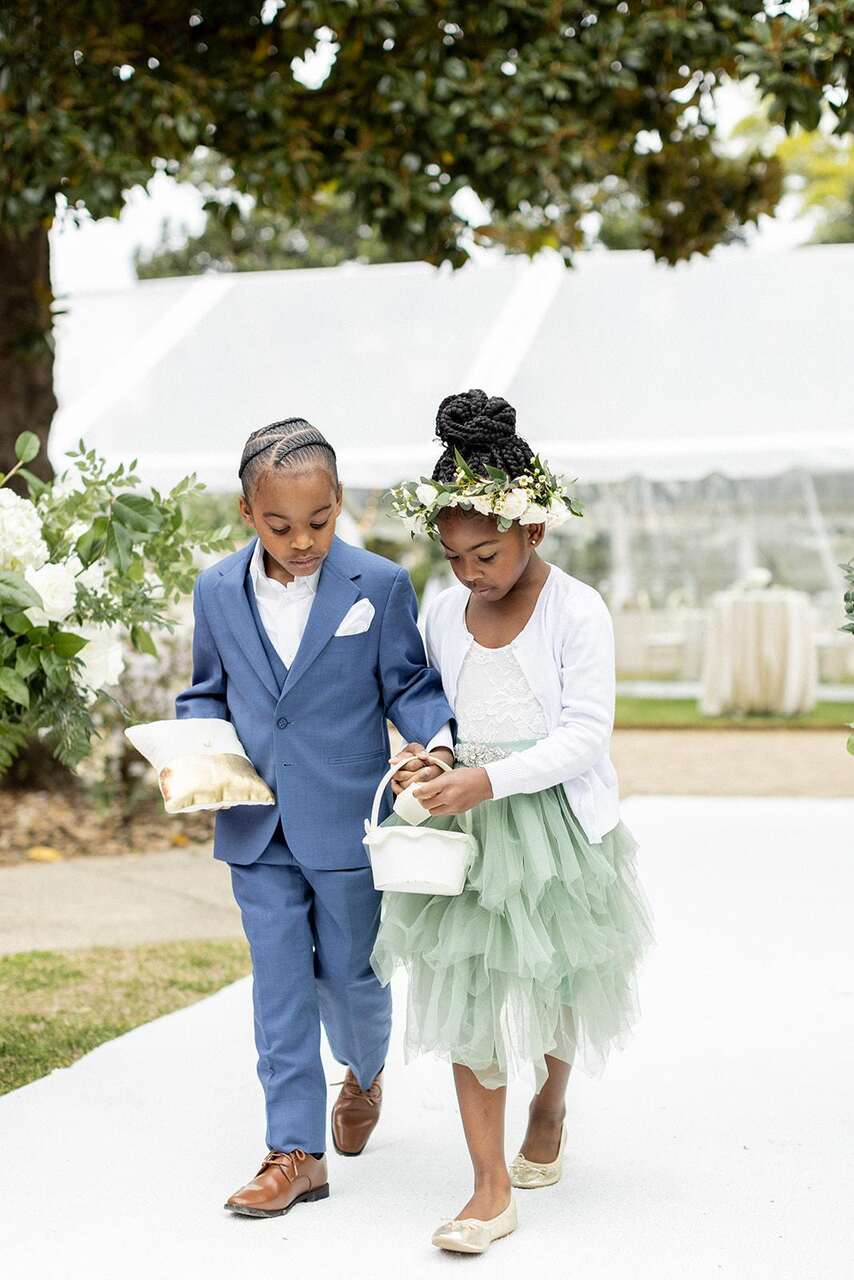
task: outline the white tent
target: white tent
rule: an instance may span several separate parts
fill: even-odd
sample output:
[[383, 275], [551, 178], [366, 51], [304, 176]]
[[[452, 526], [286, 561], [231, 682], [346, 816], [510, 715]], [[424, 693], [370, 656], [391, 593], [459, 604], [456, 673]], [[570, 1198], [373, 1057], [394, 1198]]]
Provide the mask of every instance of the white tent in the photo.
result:
[[353, 487], [383, 486], [425, 471], [437, 454], [431, 431], [438, 402], [447, 393], [478, 385], [515, 403], [520, 431], [560, 468], [590, 483], [635, 477], [690, 480], [715, 472], [731, 477], [775, 475], [795, 467], [815, 472], [854, 469], [854, 363], [851, 359], [851, 299], [854, 294], [854, 246], [823, 246], [762, 254], [734, 247], [672, 269], [655, 264], [649, 254], [597, 252], [580, 256], [570, 271], [552, 254], [534, 261], [505, 257], [454, 272], [409, 264], [195, 277], [145, 282], [127, 291], [72, 296], [57, 326], [59, 411], [50, 437], [50, 460], [61, 471], [63, 453], [82, 437], [114, 462], [138, 457], [141, 478], [164, 489], [191, 470], [214, 489], [236, 489], [238, 459], [247, 434], [270, 419], [303, 415], [322, 428], [338, 451], [344, 478]]

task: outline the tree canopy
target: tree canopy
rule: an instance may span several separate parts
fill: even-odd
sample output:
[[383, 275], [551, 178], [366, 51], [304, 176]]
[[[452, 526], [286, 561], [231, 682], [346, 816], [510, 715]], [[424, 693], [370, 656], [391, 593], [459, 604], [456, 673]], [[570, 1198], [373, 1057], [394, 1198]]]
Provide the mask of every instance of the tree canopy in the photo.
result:
[[[252, 195], [258, 208], [298, 221], [313, 209], [321, 191], [346, 198], [351, 215], [381, 241], [390, 256], [461, 263], [466, 255], [454, 196], [470, 187], [484, 203], [489, 217], [474, 235], [528, 253], [548, 244], [568, 254], [583, 241], [583, 216], [612, 200], [615, 188], [629, 196], [639, 212], [640, 244], [668, 262], [709, 251], [744, 223], [774, 209], [781, 190], [781, 162], [758, 149], [734, 160], [715, 146], [713, 89], [726, 78], [753, 77], [775, 123], [813, 129], [827, 109], [840, 133], [851, 129], [854, 111], [848, 91], [854, 45], [854, 7], [849, 0], [817, 0], [798, 18], [770, 0], [693, 0], [662, 5], [640, 0], [554, 0], [536, 5], [525, 0], [254, 0], [49, 0], [8, 0], [0, 24], [0, 380], [10, 389], [0, 408], [0, 468], [10, 465], [14, 437], [27, 428], [45, 438], [53, 408], [50, 353], [40, 342], [50, 331], [50, 289], [46, 235], [59, 207], [67, 217], [118, 215], [125, 191], [161, 170], [176, 174], [202, 145], [228, 160], [236, 190]], [[328, 74], [317, 84], [293, 72], [321, 44], [334, 55]]]
[[[753, 76], [770, 101], [772, 121], [814, 128], [827, 101], [842, 130], [850, 128], [854, 113], [847, 91], [854, 45], [854, 6], [845, 0], [811, 4], [801, 19], [776, 6], [720, 0], [663, 5], [627, 0], [609, 3], [429, 2], [425, 0], [310, 0], [299, 5], [215, 0], [199, 7], [173, 0], [43, 0], [7, 7], [0, 34], [3, 80], [0, 101], [0, 227], [24, 231], [53, 218], [57, 196], [97, 217], [119, 212], [125, 190], [209, 144], [229, 159], [238, 189], [251, 193], [261, 206], [298, 213], [324, 184], [352, 195], [356, 216], [412, 258], [461, 260], [460, 221], [450, 202], [457, 191], [471, 185], [494, 215], [498, 237], [571, 248], [579, 240], [578, 221], [608, 177], [625, 181], [644, 209], [646, 245], [668, 261], [711, 248], [733, 224], [771, 210], [780, 190], [777, 162], [758, 153], [737, 164], [716, 153], [709, 90], [723, 78]], [[295, 79], [291, 63], [313, 49], [324, 30], [337, 49], [329, 76], [315, 89]]]

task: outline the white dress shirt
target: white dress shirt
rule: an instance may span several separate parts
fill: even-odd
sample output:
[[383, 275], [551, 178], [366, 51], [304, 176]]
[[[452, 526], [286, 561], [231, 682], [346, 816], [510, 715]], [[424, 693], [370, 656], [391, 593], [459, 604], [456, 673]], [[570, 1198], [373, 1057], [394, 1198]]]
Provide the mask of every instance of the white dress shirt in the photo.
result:
[[[249, 570], [262, 622], [273, 646], [286, 667], [291, 666], [298, 650], [316, 593], [322, 565], [312, 574], [295, 578], [289, 585], [267, 575], [264, 564], [263, 545], [258, 537], [249, 565]], [[453, 737], [447, 721], [427, 745], [428, 751], [440, 747], [446, 747], [453, 751]]]
[[290, 668], [298, 650], [316, 592], [322, 564], [312, 574], [295, 578], [291, 583], [285, 584], [267, 574], [264, 566], [263, 545], [259, 537], [249, 564], [249, 569], [261, 618], [273, 646], [286, 667]]
[[[594, 589], [552, 564], [528, 623], [509, 645], [542, 709], [548, 732], [537, 744], [485, 765], [495, 799], [518, 793], [532, 793], [561, 783], [572, 809], [590, 841], [596, 843], [619, 821], [619, 793], [617, 776], [608, 752], [615, 708], [615, 667], [613, 626], [605, 601]], [[446, 699], [455, 708], [461, 668], [474, 639], [464, 618], [471, 591], [457, 583], [434, 598], [424, 619], [428, 659], [441, 673]]]

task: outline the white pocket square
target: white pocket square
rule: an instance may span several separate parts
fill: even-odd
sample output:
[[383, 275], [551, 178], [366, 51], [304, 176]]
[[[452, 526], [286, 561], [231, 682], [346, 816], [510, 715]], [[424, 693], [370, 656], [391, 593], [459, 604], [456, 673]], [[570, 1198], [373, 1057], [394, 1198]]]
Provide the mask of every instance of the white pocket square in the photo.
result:
[[351, 607], [334, 633], [336, 637], [360, 634], [368, 630], [375, 614], [374, 607], [369, 599], [363, 597]]

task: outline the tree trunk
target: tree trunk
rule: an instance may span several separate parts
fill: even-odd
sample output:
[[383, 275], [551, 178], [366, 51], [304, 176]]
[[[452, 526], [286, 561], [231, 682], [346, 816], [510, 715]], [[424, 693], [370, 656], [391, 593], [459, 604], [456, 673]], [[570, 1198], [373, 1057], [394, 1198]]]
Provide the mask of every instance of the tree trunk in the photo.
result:
[[[54, 474], [47, 457], [46, 444], [51, 422], [57, 406], [53, 388], [52, 303], [48, 233], [44, 227], [18, 238], [0, 232], [0, 471], [7, 473], [16, 461], [14, 447], [17, 436], [24, 431], [33, 431], [42, 442], [42, 451], [27, 467], [41, 479], [50, 480]], [[26, 495], [26, 485], [16, 477], [9, 483], [17, 492]]]

